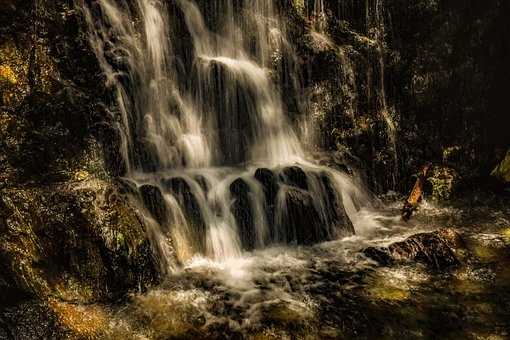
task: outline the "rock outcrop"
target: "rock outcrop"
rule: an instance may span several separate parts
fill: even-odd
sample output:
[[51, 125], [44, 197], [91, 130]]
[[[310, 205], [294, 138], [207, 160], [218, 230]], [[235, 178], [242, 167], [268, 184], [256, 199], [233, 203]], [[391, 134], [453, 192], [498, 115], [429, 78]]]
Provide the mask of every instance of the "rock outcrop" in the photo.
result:
[[508, 150], [505, 157], [504, 158], [497, 166], [492, 172], [491, 175], [495, 177], [503, 182], [507, 184], [510, 184], [510, 150]]
[[371, 247], [367, 248], [362, 252], [367, 256], [382, 265], [391, 265], [397, 263], [414, 262], [421, 263], [432, 269], [441, 270], [460, 264], [456, 251], [464, 247], [462, 239], [458, 233], [452, 229], [441, 229], [430, 233], [422, 233], [414, 235], [401, 242], [397, 242], [392, 244], [386, 248], [382, 247]]
[[153, 256], [150, 243], [145, 234], [145, 228], [137, 213], [111, 183], [100, 181], [81, 182], [57, 184], [45, 187], [3, 189], [1, 193], [0, 220], [1, 231], [0, 240], [0, 266], [2, 270], [0, 284], [2, 290], [8, 294], [2, 294], [2, 304], [11, 304], [28, 297], [45, 299], [51, 297], [66, 301], [73, 301], [85, 303], [118, 299], [132, 290], [142, 289], [158, 281], [157, 260]]
[[131, 292], [142, 290], [159, 281], [158, 266], [141, 219], [121, 191], [129, 189], [129, 185], [122, 185], [114, 178], [124, 172], [119, 151], [120, 138], [116, 127], [118, 118], [116, 112], [108, 112], [103, 103], [109, 96], [97, 61], [90, 47], [82, 14], [68, 1], [30, 1], [8, 0], [0, 3], [0, 288], [3, 292], [0, 298], [0, 337], [21, 333], [26, 338], [64, 338], [57, 331], [50, 300], [78, 303], [110, 302], [121, 299]]
[[231, 210], [236, 221], [242, 245], [244, 249], [251, 250], [255, 248], [256, 242], [256, 229], [254, 217], [254, 213], [252, 203], [250, 196], [254, 194], [251, 191], [250, 187], [246, 181], [238, 177], [230, 186], [230, 190], [233, 200], [232, 206]]

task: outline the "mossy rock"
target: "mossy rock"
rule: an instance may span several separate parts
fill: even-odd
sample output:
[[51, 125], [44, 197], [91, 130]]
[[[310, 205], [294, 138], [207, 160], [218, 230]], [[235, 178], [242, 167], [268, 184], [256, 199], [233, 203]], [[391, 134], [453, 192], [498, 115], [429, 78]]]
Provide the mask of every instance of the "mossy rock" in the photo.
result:
[[510, 151], [509, 149], [505, 157], [497, 167], [492, 171], [491, 175], [508, 184], [510, 183]]
[[461, 177], [458, 172], [454, 169], [446, 166], [434, 166], [432, 169], [431, 174], [427, 179], [431, 186], [430, 188], [431, 190], [432, 198], [437, 201], [444, 201], [449, 200], [453, 198], [458, 189], [461, 182]]
[[3, 288], [13, 291], [22, 299], [24, 295], [42, 297], [56, 296], [63, 300], [87, 302], [117, 299], [132, 290], [145, 287], [158, 280], [156, 261], [152, 253], [150, 243], [145, 232], [145, 228], [136, 212], [125, 198], [117, 193], [116, 188], [108, 182], [95, 180], [87, 182], [68, 183], [57, 186], [42, 188], [11, 188], [2, 190], [2, 204], [0, 208], [0, 224], [2, 228], [0, 252], [0, 267], [4, 269]]

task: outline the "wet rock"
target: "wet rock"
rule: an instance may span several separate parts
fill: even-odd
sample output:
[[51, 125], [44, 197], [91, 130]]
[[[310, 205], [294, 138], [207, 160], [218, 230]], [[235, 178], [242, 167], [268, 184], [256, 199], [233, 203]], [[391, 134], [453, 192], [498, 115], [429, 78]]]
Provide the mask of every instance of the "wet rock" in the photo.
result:
[[508, 150], [505, 157], [492, 172], [491, 175], [502, 181], [507, 184], [510, 184], [510, 150]]
[[355, 233], [354, 227], [346, 212], [341, 194], [342, 193], [337, 192], [328, 174], [324, 173], [318, 175], [323, 189], [324, 195], [325, 208], [327, 216], [327, 223], [331, 229], [331, 235], [340, 236], [337, 234], [350, 235]]
[[453, 195], [457, 192], [461, 179], [460, 175], [458, 173], [455, 169], [445, 166], [434, 166], [430, 172], [430, 174], [427, 180], [431, 184], [432, 194], [433, 199], [438, 201], [442, 201], [451, 199]]
[[186, 180], [180, 177], [175, 177], [163, 181], [163, 185], [171, 192], [179, 204], [187, 220], [192, 228], [193, 236], [192, 234], [191, 239], [196, 240], [200, 251], [205, 251], [205, 243], [206, 227], [204, 219], [201, 212], [200, 206], [189, 185]]
[[48, 304], [43, 301], [36, 299], [31, 299], [22, 302], [14, 306], [3, 306], [5, 309], [0, 310], [0, 339], [60, 339], [67, 338], [69, 334], [65, 334], [65, 332], [57, 317]]
[[431, 269], [442, 270], [459, 264], [460, 263], [455, 252], [464, 247], [464, 242], [458, 233], [452, 229], [441, 229], [430, 233], [422, 233], [411, 236], [404, 241], [395, 243], [386, 248], [382, 247], [370, 247], [362, 251], [366, 256], [376, 261], [382, 265], [390, 265], [401, 262], [416, 262], [424, 264]]
[[168, 212], [165, 200], [160, 189], [156, 186], [147, 184], [140, 186], [139, 191], [143, 202], [148, 211], [150, 212], [157, 222], [161, 224], [165, 224], [168, 220]]
[[121, 298], [130, 291], [146, 287], [158, 280], [157, 267], [145, 229], [135, 211], [110, 183], [96, 181], [84, 183], [78, 188], [71, 184], [67, 184], [56, 187], [24, 189], [19, 188], [2, 190], [1, 195], [4, 203], [0, 208], [0, 218], [5, 228], [0, 236], [0, 289], [12, 294], [6, 304], [14, 304], [27, 298], [38, 298], [45, 299], [49, 296], [57, 297], [62, 300], [83, 302], [104, 301]]
[[266, 200], [267, 208], [266, 214], [269, 225], [273, 225], [274, 221], [275, 211], [276, 198], [279, 188], [278, 181], [277, 177], [275, 173], [269, 169], [265, 168], [260, 168], [255, 171], [254, 178], [260, 182], [263, 188]]
[[230, 190], [233, 201], [231, 208], [231, 210], [236, 220], [240, 238], [243, 248], [249, 250], [254, 249], [256, 241], [256, 228], [254, 222], [254, 213], [252, 208], [250, 196], [252, 195], [250, 188], [246, 181], [238, 177], [230, 186]]
[[135, 196], [139, 194], [139, 192], [136, 183], [126, 178], [120, 178], [115, 182], [117, 182], [119, 193], [126, 195], [131, 195]]
[[395, 262], [390, 253], [388, 249], [384, 247], [369, 247], [365, 249], [364, 248], [363, 253], [364, 255], [380, 264], [380, 265], [387, 266], [391, 265]]
[[327, 229], [321, 220], [320, 216], [314, 205], [314, 199], [308, 192], [295, 188], [291, 187], [279, 193], [278, 201], [280, 201], [278, 205], [276, 230], [275, 231], [277, 242], [293, 244], [297, 244], [310, 245], [328, 239]]
[[318, 164], [343, 172], [349, 175], [353, 175], [353, 168], [346, 163], [355, 162], [355, 160], [351, 155], [351, 157], [347, 154], [340, 151], [330, 152], [319, 151], [314, 153], [314, 158]]
[[300, 167], [296, 166], [289, 166], [291, 167], [286, 167], [280, 172], [279, 179], [284, 183], [304, 190], [308, 190], [308, 185], [307, 176], [305, 172]]
[[209, 184], [205, 176], [201, 175], [197, 175], [196, 177], [195, 175], [195, 180], [199, 185], [205, 194], [206, 193], [208, 192], [210, 188], [209, 189]]
[[[218, 137], [218, 149], [220, 150], [221, 164], [236, 165], [247, 161], [248, 153], [245, 151], [250, 149], [254, 142], [254, 132], [253, 128], [257, 115], [257, 108], [254, 104], [254, 100], [259, 90], [254, 84], [247, 83], [238, 77], [233, 75], [236, 71], [229, 65], [220, 61], [212, 60], [208, 60], [194, 69], [191, 77], [209, 77], [216, 80], [208, 83], [206, 91], [212, 95], [207, 97], [208, 102], [206, 106], [212, 108], [211, 112], [217, 112], [215, 120], [217, 128], [216, 132]], [[225, 101], [225, 98], [233, 98], [229, 101]], [[201, 83], [197, 79], [197, 84]]]
[[260, 168], [255, 171], [254, 177], [262, 184], [267, 198], [268, 202], [274, 202], [276, 195], [278, 191], [278, 184], [277, 177], [274, 172], [269, 169], [265, 168]]

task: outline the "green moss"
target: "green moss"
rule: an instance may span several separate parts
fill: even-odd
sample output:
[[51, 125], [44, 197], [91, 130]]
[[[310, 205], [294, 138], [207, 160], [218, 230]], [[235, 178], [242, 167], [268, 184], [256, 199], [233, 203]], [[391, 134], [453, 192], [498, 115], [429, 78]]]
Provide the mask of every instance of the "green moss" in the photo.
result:
[[506, 155], [505, 157], [497, 167], [493, 170], [492, 175], [504, 181], [505, 182], [510, 183], [510, 150], [509, 150]]
[[[145, 285], [155, 281], [156, 265], [152, 259], [143, 226], [137, 218], [135, 212], [128, 203], [116, 194], [116, 189], [109, 183], [96, 180], [91, 182], [83, 181], [80, 188], [73, 188], [76, 184], [64, 184], [43, 189], [11, 189], [2, 191], [2, 198], [6, 206], [5, 212], [8, 217], [5, 232], [0, 235], [0, 245], [5, 257], [0, 259], [0, 266], [12, 267], [10, 275], [19, 289], [40, 297], [57, 296], [67, 300], [86, 301], [104, 300], [121, 296], [131, 289], [137, 289], [141, 279]], [[103, 192], [113, 192], [105, 196]]]
[[410, 296], [409, 290], [403, 289], [396, 287], [390, 286], [386, 286], [380, 285], [382, 286], [373, 287], [369, 289], [370, 296], [374, 298], [379, 300], [394, 301], [400, 301], [407, 300]]
[[305, 1], [303, 0], [293, 0], [293, 5], [296, 10], [300, 15], [304, 16], [305, 14]]
[[450, 200], [453, 196], [455, 192], [460, 181], [460, 177], [457, 172], [453, 169], [448, 167], [442, 166], [436, 166], [432, 169], [432, 173], [428, 180], [432, 187], [432, 199], [439, 201], [443, 201]]

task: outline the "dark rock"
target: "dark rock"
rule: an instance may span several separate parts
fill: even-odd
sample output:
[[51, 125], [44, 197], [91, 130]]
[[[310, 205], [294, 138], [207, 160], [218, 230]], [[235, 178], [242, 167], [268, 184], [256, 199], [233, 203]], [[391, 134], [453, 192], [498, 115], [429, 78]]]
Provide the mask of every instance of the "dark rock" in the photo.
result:
[[346, 234], [351, 235], [355, 233], [354, 227], [346, 212], [341, 194], [337, 192], [331, 180], [330, 176], [326, 173], [321, 173], [319, 176], [321, 185], [323, 189], [325, 206], [326, 206], [327, 224], [332, 230], [332, 235], [339, 236], [338, 231], [342, 234]]
[[308, 192], [295, 188], [291, 187], [280, 192], [278, 200], [283, 200], [282, 204], [278, 204], [278, 209], [283, 208], [283, 211], [277, 211], [278, 220], [276, 224], [276, 242], [285, 243], [310, 245], [327, 239], [328, 237], [326, 228], [321, 220], [320, 216], [314, 205], [312, 196]]
[[242, 246], [245, 249], [250, 250], [255, 247], [256, 239], [256, 232], [254, 222], [254, 213], [252, 209], [251, 200], [250, 196], [252, 195], [250, 187], [245, 180], [238, 178], [230, 185], [230, 190], [233, 200], [231, 208], [232, 213], [236, 221]]
[[[247, 151], [255, 141], [255, 131], [253, 128], [259, 115], [256, 98], [259, 90], [254, 84], [243, 82], [233, 75], [234, 70], [226, 64], [219, 61], [211, 60], [194, 68], [191, 77], [197, 77], [196, 84], [204, 83], [199, 81], [200, 77], [208, 77], [215, 81], [207, 82], [207, 88], [201, 89], [209, 94], [203, 98], [208, 103], [204, 103], [215, 115], [214, 121], [216, 125], [216, 132], [218, 139], [218, 150], [222, 150], [219, 156], [221, 164], [234, 165], [246, 162], [248, 155]], [[225, 100], [225, 98], [230, 98], [230, 100]]]
[[205, 245], [206, 227], [204, 219], [201, 212], [200, 206], [189, 185], [186, 180], [180, 177], [176, 177], [162, 181], [165, 188], [171, 192], [179, 204], [186, 218], [192, 229], [193, 235], [191, 235], [191, 239], [196, 241], [200, 251], [205, 251]]
[[[254, 175], [255, 179], [261, 183], [265, 195], [267, 208], [266, 213], [267, 220], [270, 227], [274, 225], [275, 210], [276, 198], [279, 188], [278, 181], [277, 177], [275, 173], [269, 169], [265, 168], [260, 168], [256, 170]], [[275, 230], [271, 227], [271, 231]]]
[[458, 233], [452, 229], [441, 229], [430, 233], [422, 233], [411, 236], [404, 241], [395, 243], [386, 248], [374, 247], [367, 248], [363, 252], [366, 256], [378, 262], [382, 265], [389, 265], [399, 262], [416, 262], [424, 264], [431, 269], [441, 270], [460, 264], [455, 251], [464, 247], [464, 242]]
[[118, 188], [120, 194], [128, 195], [132, 195], [135, 196], [139, 194], [139, 190], [138, 189], [136, 183], [126, 178], [118, 178], [116, 182], [117, 182]]
[[0, 339], [63, 339], [69, 337], [64, 330], [56, 314], [48, 303], [37, 299], [33, 299], [24, 301], [15, 306], [6, 306], [5, 310], [0, 310]]
[[116, 188], [105, 182], [94, 182], [85, 188], [74, 189], [72, 185], [65, 185], [43, 189], [11, 189], [2, 191], [3, 200], [7, 209], [0, 207], [0, 219], [5, 221], [5, 229], [0, 236], [0, 288], [11, 295], [5, 300], [1, 300], [3, 305], [12, 305], [33, 297], [44, 299], [50, 296], [55, 296], [62, 300], [83, 302], [106, 301], [122, 298], [131, 290], [144, 289], [158, 280], [157, 264], [152, 252], [150, 242], [135, 210], [117, 193]]
[[155, 220], [162, 225], [168, 221], [168, 211], [165, 200], [163, 196], [159, 187], [152, 185], [147, 184], [140, 186], [139, 191], [143, 202], [145, 206], [155, 219]]
[[254, 177], [260, 182], [264, 189], [268, 202], [274, 202], [276, 196], [278, 191], [278, 184], [277, 177], [274, 172], [269, 169], [265, 168], [260, 168], [255, 171]]
[[354, 161], [352, 155], [350, 158], [348, 154], [339, 151], [335, 152], [319, 152], [314, 152], [314, 158], [318, 164], [343, 172], [349, 175], [353, 175], [354, 173], [353, 169], [347, 164]]
[[308, 185], [307, 176], [305, 172], [301, 168], [297, 166], [291, 166], [283, 169], [280, 174], [279, 177], [282, 182], [288, 185], [294, 186], [304, 190], [308, 190]]
[[197, 175], [196, 177], [195, 175], [195, 180], [199, 185], [205, 194], [209, 191], [209, 184], [205, 176], [201, 175]]
[[388, 248], [382, 247], [377, 247], [373, 246], [375, 247], [369, 247], [363, 250], [363, 254], [369, 258], [384, 266], [389, 266], [393, 264], [395, 262], [393, 258], [389, 252]]

